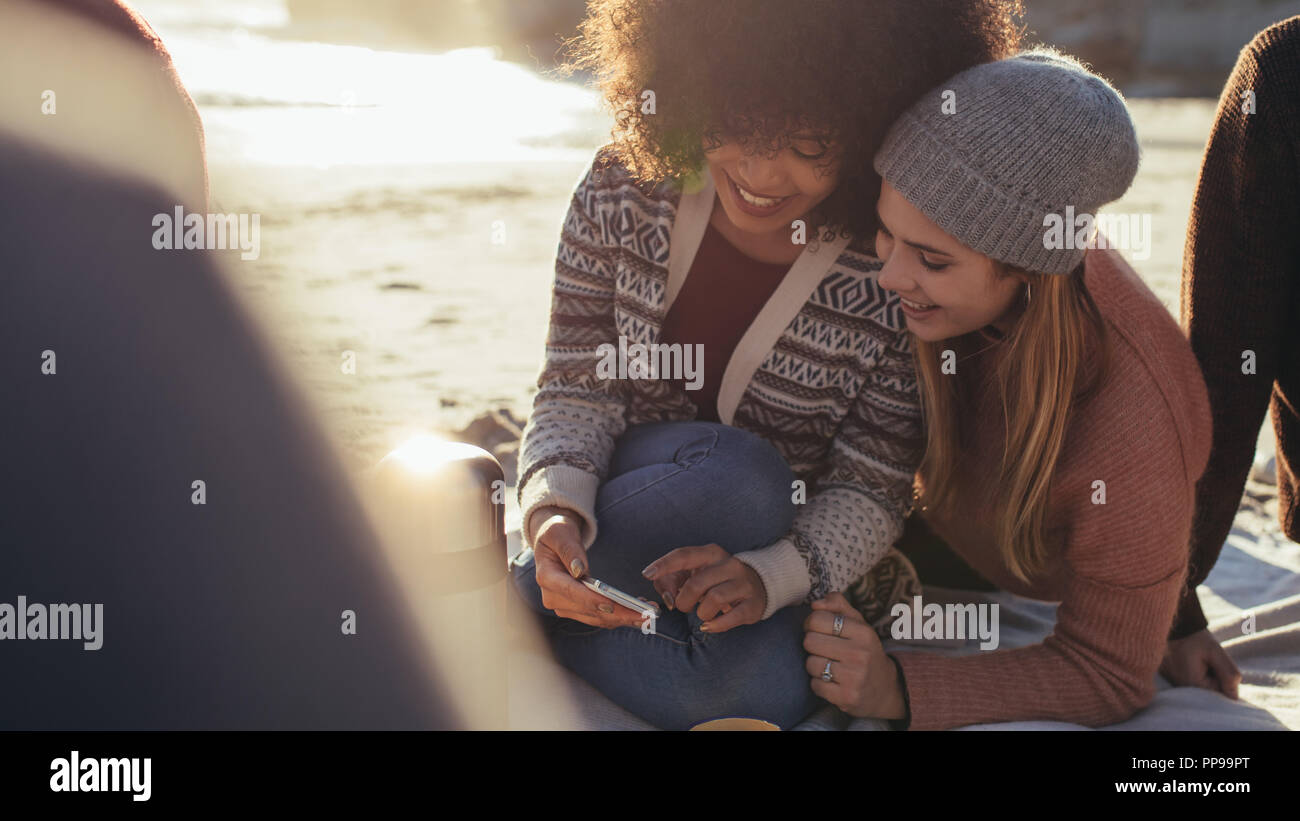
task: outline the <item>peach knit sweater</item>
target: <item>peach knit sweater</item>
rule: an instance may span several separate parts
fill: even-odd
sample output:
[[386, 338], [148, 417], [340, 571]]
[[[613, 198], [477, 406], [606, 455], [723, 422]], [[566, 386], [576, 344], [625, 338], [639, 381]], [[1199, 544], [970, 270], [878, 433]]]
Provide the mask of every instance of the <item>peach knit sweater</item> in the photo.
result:
[[[920, 651], [895, 653], [905, 676], [911, 711], [910, 729], [940, 729], [976, 723], [1047, 719], [1098, 727], [1124, 720], [1149, 702], [1188, 564], [1188, 546], [1196, 482], [1206, 466], [1211, 442], [1211, 421], [1205, 384], [1191, 348], [1170, 313], [1115, 251], [1093, 250], [1087, 255], [1085, 283], [1109, 324], [1114, 352], [1109, 376], [1097, 395], [1072, 418], [1049, 496], [1050, 566], [1027, 586], [1005, 569], [992, 534], [992, 497], [1005, 440], [1002, 411], [991, 376], [1000, 345], [958, 362], [957, 376], [977, 386], [975, 410], [966, 421], [973, 436], [960, 464], [954, 513], [941, 519], [925, 513], [927, 524], [973, 567], [1001, 589], [1037, 599], [1060, 602], [1054, 631], [1041, 644], [950, 658]], [[1094, 481], [1105, 482], [1105, 504], [1095, 504]]]

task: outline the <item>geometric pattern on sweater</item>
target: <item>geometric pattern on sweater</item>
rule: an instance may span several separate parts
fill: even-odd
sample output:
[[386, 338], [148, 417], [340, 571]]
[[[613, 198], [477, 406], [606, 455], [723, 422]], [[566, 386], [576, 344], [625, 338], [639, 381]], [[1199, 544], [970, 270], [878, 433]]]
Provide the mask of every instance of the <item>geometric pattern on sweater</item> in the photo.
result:
[[923, 588], [913, 564], [907, 557], [892, 547], [881, 562], [877, 564], [872, 573], [858, 580], [845, 591], [845, 597], [854, 608], [859, 611], [883, 641], [890, 638], [892, 625], [895, 619], [893, 612], [894, 605], [902, 603], [911, 607], [914, 603], [914, 597], [923, 595]]
[[[845, 248], [758, 366], [734, 413], [732, 425], [756, 433], [774, 445], [806, 485], [806, 497], [788, 537], [806, 563], [810, 600], [848, 587], [871, 569], [895, 543], [912, 502], [912, 483], [923, 445], [920, 407], [911, 342], [896, 295], [880, 287], [875, 277], [882, 265], [857, 238]], [[666, 380], [598, 378], [599, 346], [626, 337], [628, 344], [658, 342], [666, 308], [670, 238], [682, 192], [674, 181], [641, 186], [602, 148], [582, 175], [566, 215], [557, 254], [545, 354], [520, 451], [518, 493], [526, 533], [533, 509], [559, 501], [545, 477], [558, 466], [574, 467], [603, 481], [618, 437], [631, 424], [695, 419], [698, 410], [686, 392]], [[595, 538], [594, 483], [562, 501], [585, 518], [587, 546]]]

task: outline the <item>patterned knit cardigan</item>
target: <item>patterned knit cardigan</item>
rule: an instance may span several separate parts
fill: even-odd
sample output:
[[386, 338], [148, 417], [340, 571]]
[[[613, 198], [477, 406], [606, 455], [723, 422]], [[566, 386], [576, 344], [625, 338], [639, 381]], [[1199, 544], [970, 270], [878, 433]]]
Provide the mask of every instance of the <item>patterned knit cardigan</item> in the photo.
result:
[[[807, 497], [787, 535], [770, 546], [735, 554], [758, 573], [767, 591], [766, 619], [781, 608], [846, 589], [871, 569], [895, 544], [912, 501], [912, 480], [923, 450], [921, 416], [911, 344], [896, 296], [875, 281], [881, 265], [858, 241], [813, 239], [744, 335], [726, 369], [717, 403], [722, 422], [759, 434], [776, 447], [806, 486]], [[606, 148], [601, 149], [581, 177], [566, 217], [557, 254], [549, 330], [534, 403], [520, 450], [518, 492], [525, 544], [532, 547], [531, 514], [540, 506], [555, 505], [573, 510], [583, 518], [584, 548], [596, 539], [595, 499], [618, 437], [629, 424], [695, 419], [696, 407], [686, 393], [666, 380], [601, 378], [597, 371], [601, 345], [657, 344], [662, 322], [688, 271], [713, 209], [714, 189], [707, 172], [689, 184], [676, 181], [639, 186]]]

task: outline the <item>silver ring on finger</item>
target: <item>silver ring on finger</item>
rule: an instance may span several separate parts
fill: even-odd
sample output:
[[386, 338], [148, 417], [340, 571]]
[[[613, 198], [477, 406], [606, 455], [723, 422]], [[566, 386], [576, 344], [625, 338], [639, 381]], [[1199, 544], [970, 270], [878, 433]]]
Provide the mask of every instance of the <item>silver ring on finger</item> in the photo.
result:
[[824, 682], [832, 682], [834, 679], [831, 670], [832, 661], [828, 660], [822, 673], [821, 677]]
[[833, 636], [838, 637], [841, 635], [845, 621], [843, 615], [836, 613], [834, 620], [832, 634]]

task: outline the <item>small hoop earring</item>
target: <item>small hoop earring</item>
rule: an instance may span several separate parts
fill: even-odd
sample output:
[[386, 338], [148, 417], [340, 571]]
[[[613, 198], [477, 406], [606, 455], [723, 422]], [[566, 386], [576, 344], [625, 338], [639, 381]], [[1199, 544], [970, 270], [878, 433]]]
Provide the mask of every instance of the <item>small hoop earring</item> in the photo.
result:
[[1031, 283], [1026, 283], [1026, 306], [1031, 305], [1032, 297]]

